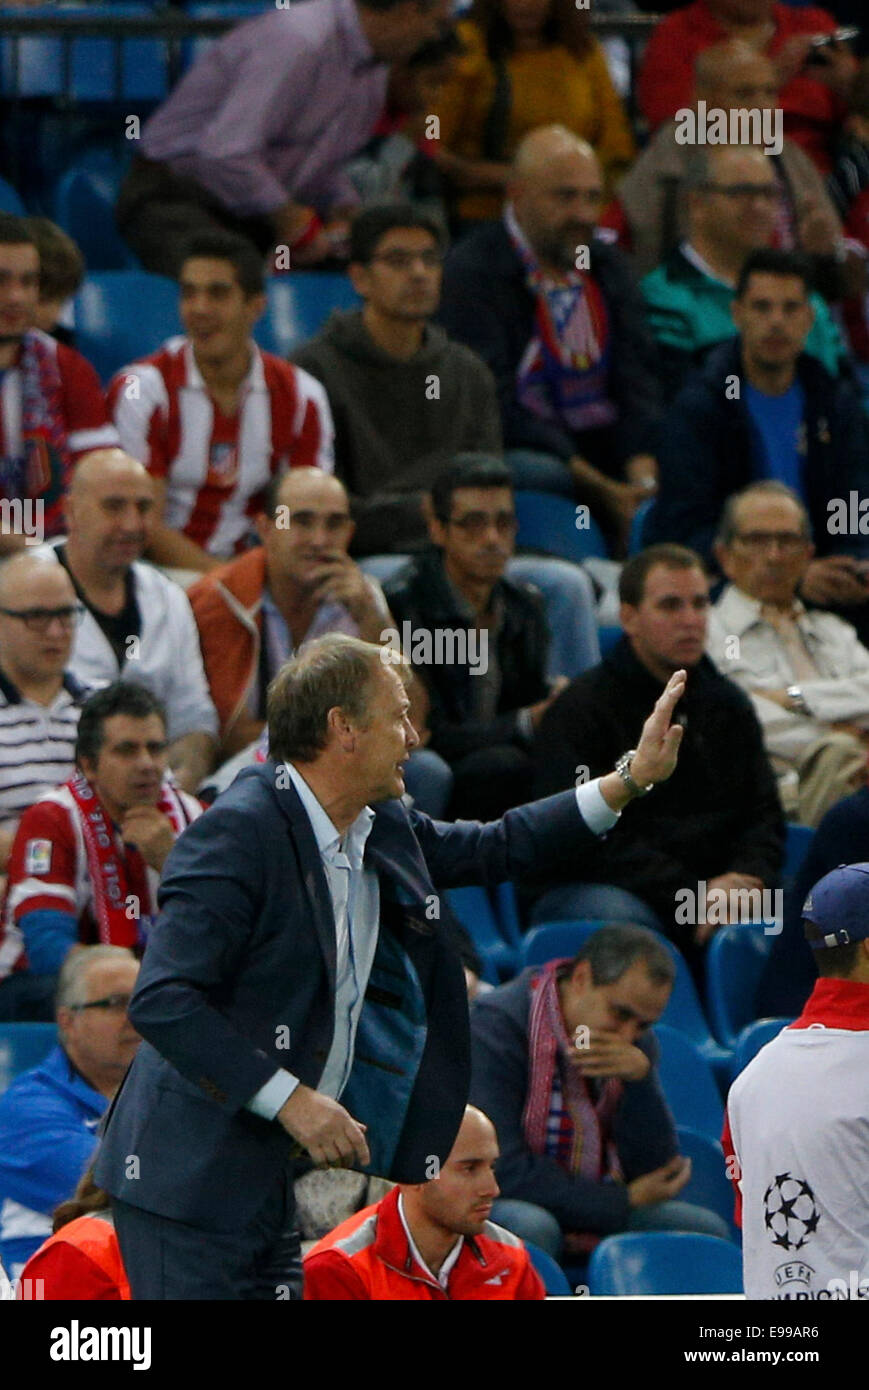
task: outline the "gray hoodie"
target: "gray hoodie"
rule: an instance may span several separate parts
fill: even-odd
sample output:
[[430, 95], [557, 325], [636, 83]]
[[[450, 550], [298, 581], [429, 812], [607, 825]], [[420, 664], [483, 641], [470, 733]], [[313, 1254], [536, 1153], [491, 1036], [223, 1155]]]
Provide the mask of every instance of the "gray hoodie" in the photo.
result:
[[293, 354], [293, 361], [321, 381], [327, 390], [335, 425], [336, 472], [350, 492], [357, 528], [352, 551], [360, 555], [417, 548], [427, 537], [420, 507], [421, 497], [458, 452], [473, 450], [501, 454], [500, 416], [493, 377], [481, 359], [467, 347], [450, 340], [440, 326], [428, 324], [421, 349], [409, 360], [396, 359], [376, 345], [363, 325], [361, 310], [334, 313], [319, 334]]

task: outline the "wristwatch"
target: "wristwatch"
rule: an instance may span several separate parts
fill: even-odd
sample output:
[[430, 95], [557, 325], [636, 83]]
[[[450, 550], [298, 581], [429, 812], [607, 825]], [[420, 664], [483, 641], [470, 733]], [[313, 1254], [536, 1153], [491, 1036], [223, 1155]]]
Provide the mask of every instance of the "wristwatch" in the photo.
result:
[[811, 712], [804, 697], [802, 689], [799, 685], [792, 685], [786, 688], [786, 695], [791, 704], [793, 711], [808, 716]]
[[615, 765], [615, 770], [622, 779], [630, 792], [636, 796], [643, 796], [652, 790], [655, 784], [651, 783], [643, 786], [637, 783], [631, 774], [631, 765], [637, 751], [636, 749], [630, 749], [619, 758]]

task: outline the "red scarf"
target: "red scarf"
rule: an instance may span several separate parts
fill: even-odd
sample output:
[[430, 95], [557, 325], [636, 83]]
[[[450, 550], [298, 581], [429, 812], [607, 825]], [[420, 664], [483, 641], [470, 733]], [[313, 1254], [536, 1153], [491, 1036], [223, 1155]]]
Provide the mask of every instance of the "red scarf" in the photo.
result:
[[561, 1071], [564, 1104], [572, 1121], [574, 1134], [570, 1171], [598, 1182], [606, 1175], [621, 1177], [617, 1151], [609, 1138], [616, 1109], [621, 1099], [623, 1084], [619, 1078], [607, 1078], [595, 1103], [592, 1099], [586, 1081], [570, 1060], [574, 1047], [565, 1030], [558, 990], [559, 970], [567, 961], [557, 960], [548, 963], [533, 979], [528, 1039], [529, 1055], [529, 1086], [522, 1122], [528, 1147], [537, 1155], [544, 1154], [555, 1070], [560, 1052], [564, 1062]]
[[[131, 846], [126, 846], [123, 854], [118, 852], [116, 832], [93, 787], [79, 770], [65, 784], [74, 801], [83, 836], [94, 903], [94, 911], [100, 943], [132, 948], [143, 945], [150, 923], [152, 908], [147, 866], [140, 852]], [[176, 836], [189, 824], [190, 818], [177, 791], [168, 781], [164, 780], [157, 808], [170, 819]], [[128, 900], [131, 896], [137, 900], [139, 910], [131, 917], [128, 911]]]

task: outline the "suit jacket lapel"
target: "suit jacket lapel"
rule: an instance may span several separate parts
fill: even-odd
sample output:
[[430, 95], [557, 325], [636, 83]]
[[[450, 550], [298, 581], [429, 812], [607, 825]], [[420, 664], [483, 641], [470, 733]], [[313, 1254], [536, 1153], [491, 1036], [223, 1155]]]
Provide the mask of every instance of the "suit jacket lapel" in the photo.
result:
[[280, 810], [289, 822], [290, 832], [289, 836], [298, 860], [299, 872], [310, 902], [312, 919], [326, 965], [331, 991], [336, 987], [336, 937], [333, 905], [320, 854], [309, 818], [295, 789], [290, 782], [286, 787], [277, 783], [277, 766], [269, 760], [261, 770], [274, 790]]

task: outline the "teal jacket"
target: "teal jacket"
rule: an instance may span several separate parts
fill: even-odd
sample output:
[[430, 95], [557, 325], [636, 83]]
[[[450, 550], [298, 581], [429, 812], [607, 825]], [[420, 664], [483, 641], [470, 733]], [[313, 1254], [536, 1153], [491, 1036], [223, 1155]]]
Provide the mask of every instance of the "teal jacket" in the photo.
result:
[[[672, 397], [681, 386], [687, 369], [702, 364], [709, 349], [736, 335], [736, 327], [731, 316], [732, 287], [704, 273], [677, 248], [660, 266], [643, 278], [640, 286], [646, 302], [648, 321], [653, 334], [662, 349], [661, 366], [667, 397]], [[804, 351], [819, 360], [831, 375], [837, 376], [848, 351], [826, 303], [816, 292], [810, 296], [815, 317]]]

